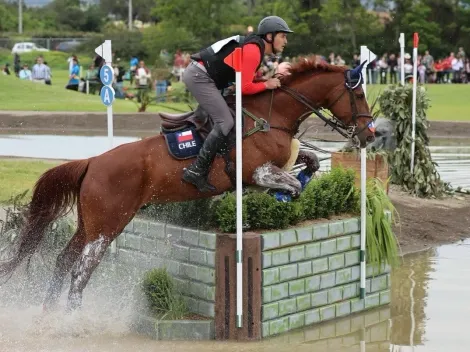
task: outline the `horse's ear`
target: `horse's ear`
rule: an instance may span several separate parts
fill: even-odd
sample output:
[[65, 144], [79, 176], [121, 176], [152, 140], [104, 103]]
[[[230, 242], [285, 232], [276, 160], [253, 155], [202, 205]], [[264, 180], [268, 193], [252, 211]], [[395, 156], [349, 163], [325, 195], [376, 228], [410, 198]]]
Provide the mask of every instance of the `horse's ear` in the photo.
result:
[[358, 66], [352, 70], [351, 75], [352, 78], [359, 78], [363, 68], [367, 61], [366, 59], [364, 62], [363, 62]]

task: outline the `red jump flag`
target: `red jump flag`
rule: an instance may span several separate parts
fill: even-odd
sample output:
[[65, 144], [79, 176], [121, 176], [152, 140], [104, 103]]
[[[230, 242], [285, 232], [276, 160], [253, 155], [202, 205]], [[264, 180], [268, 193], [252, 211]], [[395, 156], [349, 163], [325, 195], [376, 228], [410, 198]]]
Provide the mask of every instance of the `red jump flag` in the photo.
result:
[[415, 32], [413, 38], [413, 44], [414, 48], [418, 48], [419, 38], [419, 36], [417, 32]]
[[240, 48], [236, 48], [235, 50], [224, 59], [224, 62], [231, 67], [237, 72], [241, 72], [242, 64], [242, 49]]

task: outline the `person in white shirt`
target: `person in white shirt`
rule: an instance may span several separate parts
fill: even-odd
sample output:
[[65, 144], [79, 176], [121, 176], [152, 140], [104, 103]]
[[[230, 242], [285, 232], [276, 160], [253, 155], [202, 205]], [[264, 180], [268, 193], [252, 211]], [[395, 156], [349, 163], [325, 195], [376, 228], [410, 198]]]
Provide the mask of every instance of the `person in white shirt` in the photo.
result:
[[136, 82], [136, 86], [138, 90], [137, 97], [137, 101], [140, 103], [142, 99], [143, 94], [150, 88], [151, 83], [150, 78], [151, 80], [151, 75], [150, 71], [145, 65], [144, 61], [140, 61], [138, 69], [137, 68], [135, 78]]
[[138, 88], [148, 88], [150, 84], [151, 73], [150, 71], [145, 65], [144, 61], [140, 61], [139, 63], [139, 67], [136, 72], [136, 84]]

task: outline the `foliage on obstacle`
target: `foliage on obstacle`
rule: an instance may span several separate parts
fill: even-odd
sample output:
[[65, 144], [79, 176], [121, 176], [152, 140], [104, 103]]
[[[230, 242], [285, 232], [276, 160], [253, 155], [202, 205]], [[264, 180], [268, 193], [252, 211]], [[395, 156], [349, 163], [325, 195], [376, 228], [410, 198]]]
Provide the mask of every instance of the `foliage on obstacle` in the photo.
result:
[[158, 268], [150, 270], [146, 273], [142, 284], [143, 290], [149, 304], [150, 310], [160, 319], [175, 320], [183, 318], [188, 312], [187, 306], [181, 295], [176, 288], [173, 279], [169, 274], [165, 268]]
[[[398, 250], [398, 241], [392, 229], [392, 225], [399, 215], [386, 192], [386, 184], [377, 178], [371, 178], [367, 180], [366, 191], [366, 259], [369, 264], [378, 264], [387, 263], [393, 267], [397, 265], [399, 261]], [[390, 215], [390, 220], [386, 213], [387, 211]]]
[[429, 148], [429, 139], [427, 133], [429, 125], [426, 114], [430, 101], [423, 86], [419, 86], [417, 90], [416, 107], [416, 121], [415, 150], [413, 175], [410, 170], [411, 158], [412, 130], [412, 98], [413, 94], [412, 85], [394, 85], [386, 88], [379, 98], [380, 108], [385, 117], [395, 121], [395, 135], [397, 142], [397, 148], [389, 156], [389, 164], [392, 166], [391, 171], [391, 182], [395, 184], [400, 185], [407, 191], [420, 197], [440, 197], [449, 190], [449, 185], [442, 181], [439, 174], [436, 169], [436, 163], [432, 160]]
[[[291, 202], [279, 202], [271, 195], [267, 193], [254, 192], [248, 193], [243, 197], [244, 211], [244, 217], [243, 222], [245, 230], [270, 229], [282, 229], [305, 220], [324, 218], [343, 213], [357, 213], [359, 209], [358, 204], [359, 195], [354, 186], [354, 171], [340, 168], [335, 168], [320, 177], [312, 180], [306, 187], [299, 198]], [[227, 193], [218, 203], [215, 207], [216, 215], [216, 224], [223, 232], [234, 232], [236, 228], [236, 198], [234, 193]]]

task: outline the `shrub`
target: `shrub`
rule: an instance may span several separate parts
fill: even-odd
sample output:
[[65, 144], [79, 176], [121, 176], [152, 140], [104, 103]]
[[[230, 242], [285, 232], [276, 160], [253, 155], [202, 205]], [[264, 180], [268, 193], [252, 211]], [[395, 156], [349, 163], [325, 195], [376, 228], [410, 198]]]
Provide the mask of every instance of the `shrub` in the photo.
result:
[[165, 268], [157, 268], [146, 273], [143, 282], [143, 291], [149, 303], [151, 311], [160, 319], [166, 319], [171, 320], [180, 319], [186, 315], [188, 311], [186, 304], [176, 289], [172, 278], [168, 273]]
[[[354, 185], [355, 174], [353, 170], [346, 170], [342, 168], [336, 168], [318, 178], [312, 180], [306, 187], [298, 199], [290, 202], [279, 202], [268, 192], [248, 192], [243, 197], [243, 224], [244, 230], [268, 229], [280, 229], [296, 224], [301, 221], [322, 218], [328, 218], [339, 213], [356, 213], [361, 209], [358, 205], [359, 192]], [[156, 220], [186, 227], [195, 227], [201, 229], [207, 229], [216, 227], [225, 232], [234, 232], [236, 228], [236, 194], [228, 192], [222, 196], [211, 199], [204, 199], [179, 203], [150, 205], [141, 209], [141, 214]]]
[[[328, 218], [332, 215], [344, 212], [356, 212], [358, 208], [357, 203], [359, 198], [354, 186], [354, 171], [336, 168], [317, 179], [313, 179], [306, 187], [299, 198], [291, 202], [279, 202], [272, 196], [266, 193], [249, 193], [244, 196], [244, 219], [245, 229], [281, 229], [304, 220], [309, 220], [321, 218]], [[222, 231], [233, 232], [236, 228], [236, 201], [235, 194], [228, 194], [221, 200], [216, 212], [216, 223]]]

